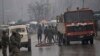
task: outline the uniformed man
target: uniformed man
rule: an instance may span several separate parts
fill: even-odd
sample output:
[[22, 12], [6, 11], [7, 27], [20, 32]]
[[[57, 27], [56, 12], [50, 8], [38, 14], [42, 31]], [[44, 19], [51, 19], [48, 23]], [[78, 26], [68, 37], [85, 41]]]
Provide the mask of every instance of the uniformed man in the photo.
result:
[[10, 46], [11, 44], [10, 48], [12, 48], [11, 52], [11, 56], [20, 56], [20, 43], [21, 39], [20, 34], [14, 31], [13, 31], [11, 36], [10, 39]]
[[46, 43], [48, 40], [48, 28], [47, 26], [44, 30], [44, 42]]
[[41, 43], [42, 43], [42, 29], [41, 25], [39, 25], [37, 33], [38, 44]]
[[52, 39], [54, 43], [55, 41], [55, 31], [54, 26], [51, 26], [51, 27]]
[[7, 46], [9, 43], [9, 38], [6, 31], [3, 31], [2, 34], [2, 41], [1, 39], [2, 47], [2, 52], [3, 56], [7, 56]]
[[48, 36], [49, 44], [52, 44], [53, 37], [53, 33], [52, 28], [50, 25], [48, 31]]
[[63, 36], [62, 38], [63, 34], [62, 34], [58, 31], [57, 33], [58, 35], [58, 44], [59, 46], [63, 45]]

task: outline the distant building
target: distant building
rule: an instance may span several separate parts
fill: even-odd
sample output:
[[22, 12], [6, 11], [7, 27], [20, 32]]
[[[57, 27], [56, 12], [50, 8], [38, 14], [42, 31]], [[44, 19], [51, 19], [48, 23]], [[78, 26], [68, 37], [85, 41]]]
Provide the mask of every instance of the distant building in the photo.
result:
[[94, 11], [94, 15], [95, 19], [100, 20], [100, 11], [96, 11], [95, 13]]
[[97, 11], [95, 12], [94, 13], [95, 20], [96, 18], [97, 20], [98, 24], [97, 22], [98, 26], [98, 30], [100, 30], [100, 11]]

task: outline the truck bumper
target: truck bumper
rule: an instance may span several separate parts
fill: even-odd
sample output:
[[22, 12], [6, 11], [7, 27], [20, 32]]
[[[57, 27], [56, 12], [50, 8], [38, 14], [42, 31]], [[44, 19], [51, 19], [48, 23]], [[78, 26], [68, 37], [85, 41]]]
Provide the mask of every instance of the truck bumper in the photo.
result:
[[94, 36], [67, 36], [65, 39], [68, 41], [77, 41], [88, 40], [93, 39]]

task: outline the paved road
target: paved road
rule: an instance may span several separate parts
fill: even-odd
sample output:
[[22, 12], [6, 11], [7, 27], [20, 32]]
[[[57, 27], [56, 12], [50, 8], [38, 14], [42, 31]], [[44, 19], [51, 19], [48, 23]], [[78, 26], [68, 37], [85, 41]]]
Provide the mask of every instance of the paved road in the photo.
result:
[[70, 56], [100, 56], [100, 51], [99, 46], [100, 48], [100, 42], [99, 44], [100, 41], [98, 41], [96, 40], [94, 45], [81, 45], [78, 43], [71, 44], [70, 46], [65, 46], [67, 47], [64, 46], [60, 47], [59, 52], [59, 56], [67, 56], [65, 55]]
[[[62, 46], [60, 47], [55, 44], [51, 46], [43, 47], [35, 47], [35, 45], [37, 42], [36, 40], [32, 45], [32, 56], [100, 56], [100, 40], [94, 40], [94, 45], [81, 45], [81, 43], [77, 41], [75, 42], [71, 42], [71, 45], [67, 46]], [[36, 39], [34, 37], [31, 39]], [[36, 36], [35, 35], [35, 37], [36, 37]], [[99, 37], [98, 36], [98, 38], [99, 38]]]
[[[21, 48], [21, 56], [100, 56], [100, 40], [95, 40], [94, 43], [95, 41], [94, 45], [81, 45], [80, 42], [71, 42], [71, 45], [67, 46], [62, 46], [60, 47], [55, 44], [51, 46], [43, 47], [35, 47], [36, 43], [37, 45], [37, 40], [36, 35], [32, 35], [31, 39], [32, 41], [32, 45], [31, 43], [32, 48], [32, 52], [28, 52], [27, 49], [28, 48]], [[0, 56], [2, 56], [1, 49], [0, 51]]]
[[[29, 52], [28, 53], [27, 48], [21, 48], [21, 56], [31, 56], [31, 52]], [[2, 50], [0, 48], [0, 56], [2, 56]], [[8, 56], [9, 56], [9, 52], [7, 52]]]

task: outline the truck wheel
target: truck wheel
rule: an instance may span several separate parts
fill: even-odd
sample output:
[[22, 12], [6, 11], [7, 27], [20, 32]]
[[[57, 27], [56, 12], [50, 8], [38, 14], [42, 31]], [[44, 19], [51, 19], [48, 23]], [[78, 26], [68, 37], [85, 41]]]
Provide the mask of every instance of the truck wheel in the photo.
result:
[[28, 47], [28, 51], [31, 51], [31, 47]]
[[0, 44], [0, 50], [2, 48]]
[[88, 44], [88, 40], [85, 40], [85, 44], [87, 45]]
[[85, 43], [84, 39], [83, 41], [82, 39], [82, 45], [86, 44]]
[[67, 45], [70, 45], [70, 41], [67, 41]]
[[93, 44], [94, 43], [93, 38], [93, 36], [90, 40], [90, 44]]
[[84, 39], [86, 40], [82, 40], [82, 44], [84, 45], [88, 44], [88, 40]]
[[1, 44], [1, 40], [0, 43], [0, 49], [2, 47]]

